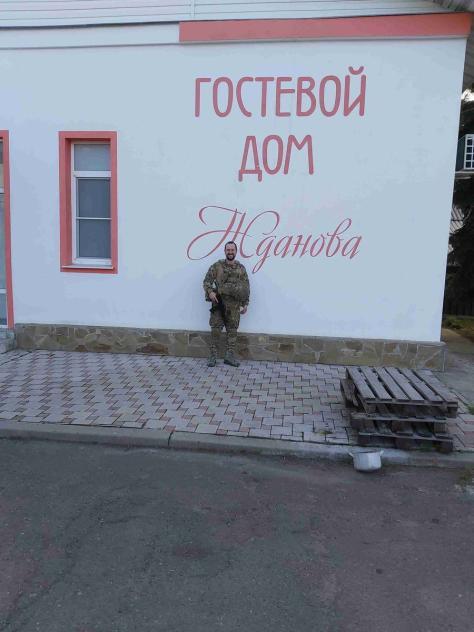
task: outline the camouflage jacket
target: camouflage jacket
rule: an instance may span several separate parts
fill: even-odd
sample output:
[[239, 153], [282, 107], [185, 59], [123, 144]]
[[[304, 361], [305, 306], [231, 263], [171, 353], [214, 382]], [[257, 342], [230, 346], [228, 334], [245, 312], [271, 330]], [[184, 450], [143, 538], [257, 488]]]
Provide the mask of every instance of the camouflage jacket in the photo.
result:
[[250, 288], [248, 276], [245, 268], [240, 262], [236, 261], [234, 265], [228, 263], [224, 259], [216, 262], [209, 269], [203, 281], [203, 286], [206, 300], [209, 300], [209, 293], [213, 291], [219, 294], [225, 300], [230, 300], [239, 303], [242, 307], [249, 304]]

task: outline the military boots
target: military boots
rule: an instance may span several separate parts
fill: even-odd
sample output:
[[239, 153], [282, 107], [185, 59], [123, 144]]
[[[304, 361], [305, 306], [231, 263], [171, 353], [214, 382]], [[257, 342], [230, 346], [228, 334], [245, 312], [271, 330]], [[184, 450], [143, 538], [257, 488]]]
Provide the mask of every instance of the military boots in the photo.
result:
[[208, 359], [207, 364], [208, 367], [215, 367], [217, 363], [217, 360], [216, 353], [212, 351], [211, 352]]
[[230, 350], [226, 352], [224, 359], [224, 363], [231, 366], [236, 367], [240, 366], [240, 362], [239, 361], [236, 357], [233, 351]]

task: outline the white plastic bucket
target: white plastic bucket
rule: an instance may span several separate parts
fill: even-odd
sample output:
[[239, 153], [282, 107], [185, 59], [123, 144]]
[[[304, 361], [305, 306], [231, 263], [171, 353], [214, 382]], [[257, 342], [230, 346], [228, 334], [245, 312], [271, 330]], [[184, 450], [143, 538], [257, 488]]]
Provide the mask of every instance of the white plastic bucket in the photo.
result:
[[381, 455], [383, 454], [383, 450], [361, 450], [353, 453], [349, 452], [353, 459], [354, 468], [358, 471], [367, 472], [375, 471], [381, 468]]

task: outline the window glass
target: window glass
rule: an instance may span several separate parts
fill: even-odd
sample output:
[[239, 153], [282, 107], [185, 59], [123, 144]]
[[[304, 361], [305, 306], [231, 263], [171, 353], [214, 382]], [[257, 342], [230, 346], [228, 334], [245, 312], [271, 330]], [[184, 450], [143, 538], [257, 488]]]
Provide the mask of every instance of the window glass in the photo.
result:
[[89, 217], [106, 218], [110, 217], [110, 179], [79, 178], [77, 181], [77, 217]]
[[0, 140], [0, 189], [3, 189], [4, 185], [4, 181], [3, 160], [3, 141]]
[[0, 293], [0, 325], [6, 325], [7, 323], [7, 309], [6, 294], [4, 293]]
[[3, 189], [4, 185], [3, 164], [3, 141], [0, 140], [0, 290], [3, 290], [0, 293], [0, 325], [4, 326], [7, 325], [7, 304], [5, 288], [6, 288], [5, 242], [4, 219], [4, 194]]
[[89, 220], [85, 219], [77, 219], [77, 233], [78, 237], [77, 258], [83, 258], [110, 259], [111, 255], [110, 238], [110, 220], [105, 220], [93, 219]]
[[110, 171], [110, 144], [92, 143], [74, 143], [74, 171]]
[[5, 289], [6, 285], [5, 264], [5, 250], [4, 229], [3, 231], [4, 223], [4, 194], [0, 192], [0, 289]]

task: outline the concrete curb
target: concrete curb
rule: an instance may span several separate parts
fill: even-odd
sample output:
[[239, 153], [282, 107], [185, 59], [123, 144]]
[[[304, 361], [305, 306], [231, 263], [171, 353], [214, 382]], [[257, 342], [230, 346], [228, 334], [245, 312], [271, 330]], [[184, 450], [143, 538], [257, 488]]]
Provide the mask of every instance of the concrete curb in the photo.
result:
[[[351, 452], [355, 452], [363, 448], [356, 446], [333, 445], [287, 441], [276, 439], [253, 438], [209, 435], [183, 432], [175, 432], [171, 435], [169, 447], [173, 449], [180, 449], [253, 454], [275, 456], [291, 456], [299, 458], [323, 459], [348, 463], [352, 462]], [[470, 466], [474, 466], [474, 452], [456, 453], [448, 455], [437, 453], [420, 453], [391, 449], [384, 449], [382, 460], [384, 464], [430, 467], [456, 468]]]
[[[253, 438], [219, 435], [211, 435], [182, 432], [171, 432], [155, 429], [142, 429], [43, 424], [0, 420], [0, 439], [41, 440], [48, 440], [78, 443], [87, 443], [126, 447], [165, 448], [225, 453], [251, 454], [271, 456], [287, 456], [299, 458], [320, 459], [350, 463], [352, 459], [350, 453], [362, 449], [357, 446], [332, 445], [286, 441], [275, 439]], [[474, 466], [474, 452], [460, 452], [447, 455], [436, 453], [421, 453], [390, 449], [384, 449], [382, 460], [385, 465], [405, 465], [419, 467], [460, 468]]]
[[79, 443], [92, 443], [112, 445], [127, 447], [168, 447], [171, 433], [162, 430], [152, 429], [139, 429], [104, 427], [79, 426], [79, 425], [48, 424], [8, 421], [0, 420], [0, 438], [29, 440], [29, 439], [61, 441]]

